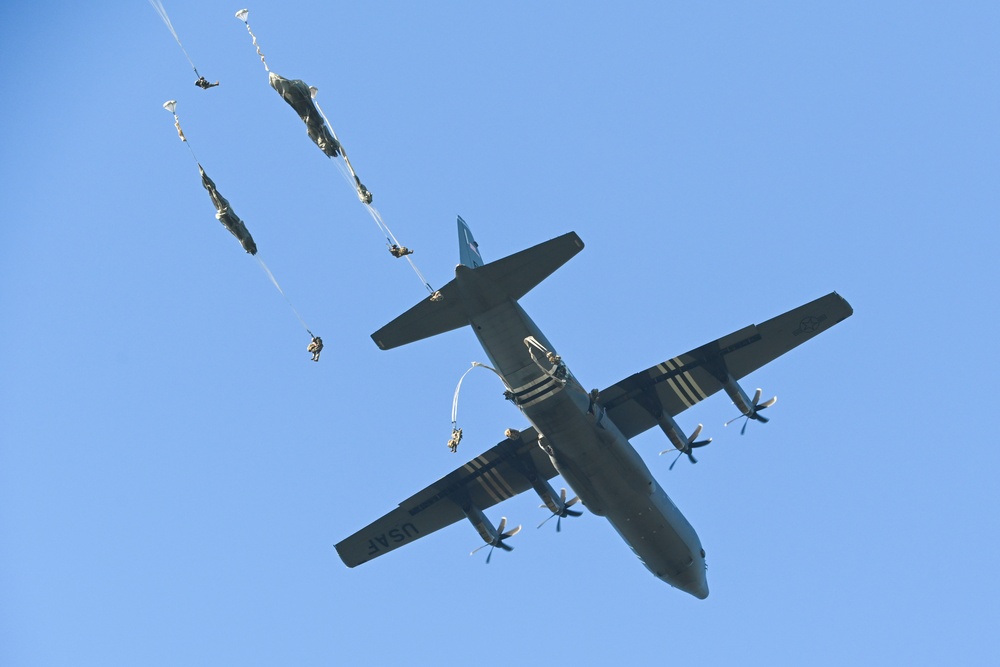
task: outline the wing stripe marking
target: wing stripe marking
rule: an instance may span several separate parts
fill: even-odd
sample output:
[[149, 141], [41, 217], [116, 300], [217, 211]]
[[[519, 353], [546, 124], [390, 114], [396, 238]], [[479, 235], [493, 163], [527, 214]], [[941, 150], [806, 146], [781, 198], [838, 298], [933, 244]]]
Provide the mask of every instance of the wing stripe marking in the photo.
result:
[[[687, 392], [687, 397], [692, 405], [707, 398], [707, 396], [694, 379], [690, 370], [685, 370], [673, 378], [677, 383], [681, 387]], [[672, 371], [678, 371], [687, 366], [678, 358], [665, 363], [670, 365]]]
[[[690, 389], [684, 384], [682, 375], [677, 375], [672, 377], [668, 378], [667, 382], [673, 388], [675, 392], [688, 409], [699, 401]], [[672, 373], [678, 368], [679, 359], [675, 358], [664, 363]]]
[[[497, 461], [481, 475], [480, 480], [485, 488], [492, 491], [491, 495], [499, 502], [517, 494], [503, 478], [500, 474], [497, 468]], [[476, 459], [477, 462], [481, 462], [485, 468], [487, 463], [482, 456]]]
[[488, 473], [496, 487], [500, 489], [505, 499], [512, 497], [516, 494], [511, 486], [506, 481], [497, 469], [495, 468]]
[[689, 400], [686, 395], [682, 390], [677, 384], [673, 378], [667, 380], [668, 385], [673, 389], [678, 397], [684, 404], [686, 408], [690, 408], [693, 404]]
[[[502, 496], [498, 496], [496, 492], [487, 481], [485, 478], [486, 473], [481, 473], [476, 479], [476, 480], [488, 495], [497, 503], [501, 502], [504, 498]], [[478, 471], [484, 466], [480, 456], [472, 461], [466, 467], [471, 464]]]
[[705, 400], [708, 396], [701, 388], [694, 378], [690, 371], [685, 371], [684, 376], [694, 390], [699, 400]]

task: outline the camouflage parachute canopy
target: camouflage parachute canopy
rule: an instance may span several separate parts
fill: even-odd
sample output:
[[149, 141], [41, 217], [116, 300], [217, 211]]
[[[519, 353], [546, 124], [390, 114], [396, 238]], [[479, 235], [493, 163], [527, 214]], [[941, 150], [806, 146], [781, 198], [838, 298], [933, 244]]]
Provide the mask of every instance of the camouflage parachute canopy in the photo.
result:
[[312, 99], [312, 94], [308, 85], [303, 80], [288, 80], [270, 71], [269, 76], [269, 83], [298, 114], [306, 125], [308, 135], [319, 148], [329, 157], [337, 157], [341, 151], [341, 145], [334, 137]]
[[257, 247], [251, 235], [243, 222], [232, 210], [228, 201], [218, 191], [214, 183], [199, 164], [199, 170], [201, 174], [203, 185], [209, 193], [217, 212], [216, 217], [240, 242], [246, 252], [252, 255], [256, 255]]

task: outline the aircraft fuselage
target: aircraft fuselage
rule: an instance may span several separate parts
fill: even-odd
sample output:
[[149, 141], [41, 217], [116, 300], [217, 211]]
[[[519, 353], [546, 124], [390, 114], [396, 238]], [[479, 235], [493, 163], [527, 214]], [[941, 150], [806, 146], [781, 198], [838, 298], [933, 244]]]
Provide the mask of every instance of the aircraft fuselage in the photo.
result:
[[463, 265], [456, 268], [457, 283], [473, 329], [495, 369], [502, 375], [521, 411], [541, 435], [540, 443], [556, 468], [591, 512], [606, 517], [646, 567], [658, 578], [701, 599], [708, 596], [704, 551], [696, 532], [653, 477], [638, 453], [564, 365], [560, 370], [537, 348], [533, 357], [524, 340], [531, 337], [547, 350], [554, 349], [516, 300], [499, 298], [494, 287]]

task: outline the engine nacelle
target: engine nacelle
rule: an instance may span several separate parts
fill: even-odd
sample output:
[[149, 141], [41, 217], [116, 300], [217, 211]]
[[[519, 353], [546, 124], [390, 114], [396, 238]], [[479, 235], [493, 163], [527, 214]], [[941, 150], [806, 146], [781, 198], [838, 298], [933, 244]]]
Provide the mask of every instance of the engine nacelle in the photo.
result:
[[[722, 386], [733, 402], [740, 411], [742, 416], [747, 417], [747, 424], [751, 419], [764, 423], [769, 422], [768, 418], [758, 414], [763, 410], [775, 404], [777, 400], [776, 395], [767, 401], [761, 402], [762, 388], [757, 388], [751, 400], [731, 374], [728, 374]], [[746, 422], [741, 432], [745, 432]]]
[[658, 416], [658, 424], [673, 445], [676, 450], [682, 452], [687, 450], [688, 446], [688, 437], [681, 429], [673, 418], [668, 414], [664, 412]]
[[498, 527], [494, 527], [479, 507], [467, 503], [462, 509], [466, 516], [476, 529], [480, 537], [484, 540], [484, 544], [472, 551], [470, 555], [487, 546], [491, 547], [486, 562], [489, 563], [494, 548], [499, 547], [505, 551], [512, 551], [513, 547], [508, 545], [503, 541], [507, 538], [517, 534], [521, 529], [520, 525], [506, 531], [507, 518], [502, 516]]
[[488, 544], [493, 544], [500, 540], [500, 534], [481, 509], [473, 505], [466, 506], [468, 507], [463, 507], [463, 511], [470, 522], [475, 528], [480, 537]]
[[727, 374], [727, 380], [722, 384], [725, 391], [742, 414], [749, 415], [753, 410], [753, 404], [748, 396], [736, 380], [732, 376]]

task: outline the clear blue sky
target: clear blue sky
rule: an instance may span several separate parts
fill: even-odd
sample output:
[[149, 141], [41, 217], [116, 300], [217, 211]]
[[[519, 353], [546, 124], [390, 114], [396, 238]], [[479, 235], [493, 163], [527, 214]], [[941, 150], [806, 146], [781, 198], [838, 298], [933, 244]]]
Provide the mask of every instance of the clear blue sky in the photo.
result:
[[[447, 281], [457, 260], [455, 215], [467, 219], [489, 261], [573, 229], [588, 248], [521, 301], [586, 386], [600, 386], [836, 289], [854, 305], [855, 317], [751, 376], [746, 386], [780, 396], [769, 424], [722, 428], [736, 409], [719, 395], [679, 418], [716, 439], [694, 466], [657, 457], [667, 440], [653, 431], [633, 441], [706, 545], [712, 596], [701, 602], [652, 578], [604, 520], [591, 515], [534, 530], [546, 513], [526, 494], [488, 512], [526, 527], [487, 567], [472, 526], [459, 524], [352, 571], [342, 565], [332, 545], [524, 424], [491, 373], [473, 372], [465, 381], [458, 419], [466, 435], [457, 456], [446, 449], [454, 384], [472, 361], [487, 361], [469, 330], [382, 353], [367, 336], [427, 294], [404, 262], [389, 257], [374, 224], [291, 109], [272, 91], [233, 3], [164, 1], [198, 71], [222, 86], [202, 92], [179, 48], [148, 2], [62, 4], [45, 0], [0, 7], [0, 55], [5, 66], [0, 224], [0, 665], [544, 664], [993, 664], [999, 614], [996, 414], [1000, 137], [999, 6], [995, 3], [844, 2], [824, 9], [786, 1], [690, 8], [681, 3], [520, 2], [481, 4], [259, 2], [249, 19], [273, 71], [319, 87], [319, 100], [386, 220], [435, 287]], [[255, 237], [260, 252], [309, 326], [328, 344], [318, 365], [304, 351], [309, 338], [256, 263], [218, 223], [191, 159], [160, 104], [172, 98], [197, 156]]]

